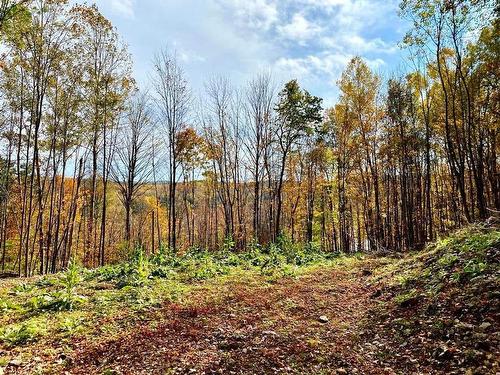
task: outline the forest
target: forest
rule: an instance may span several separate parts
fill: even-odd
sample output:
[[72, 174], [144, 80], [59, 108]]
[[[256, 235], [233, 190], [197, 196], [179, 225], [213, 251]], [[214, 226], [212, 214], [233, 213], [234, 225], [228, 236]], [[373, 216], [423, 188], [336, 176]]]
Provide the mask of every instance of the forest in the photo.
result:
[[[337, 278], [346, 295], [372, 298], [383, 289], [368, 291], [345, 276], [361, 273], [360, 280], [376, 289], [377, 282], [405, 278], [412, 269], [424, 273], [430, 286], [439, 273], [460, 267], [465, 276], [456, 276], [455, 283], [478, 278], [489, 285], [479, 289], [485, 305], [477, 324], [497, 318], [500, 213], [500, 11], [495, 0], [402, 0], [398, 14], [410, 25], [400, 45], [406, 56], [404, 70], [386, 75], [378, 73], [360, 56], [352, 56], [337, 82], [338, 101], [330, 108], [296, 79], [282, 83], [265, 70], [248, 79], [245, 85], [234, 84], [229, 76], [208, 77], [199, 96], [194, 89], [174, 48], [158, 46], [158, 52], [152, 56], [147, 89], [138, 84], [133, 75], [133, 58], [114, 25], [92, 4], [76, 4], [68, 0], [0, 0], [0, 275], [16, 283], [16, 277], [63, 278], [67, 294], [36, 302], [26, 297], [29, 308], [71, 311], [87, 302], [72, 293], [81, 277], [91, 283], [118, 278], [123, 285], [160, 292], [148, 281], [176, 271], [188, 289], [192, 280], [204, 280], [230, 272], [231, 267], [259, 267], [262, 272], [245, 282], [272, 276], [277, 288], [268, 293], [283, 293], [278, 300], [295, 291], [281, 277], [291, 277], [290, 267], [312, 267], [326, 261], [334, 269], [319, 274], [326, 285]], [[32, 341], [27, 325], [7, 327], [20, 322], [6, 316], [22, 313], [10, 303], [19, 303], [0, 293], [0, 341], [16, 345], [19, 333], [28, 335], [19, 344]], [[396, 306], [413, 308], [420, 302], [416, 294], [425, 284], [404, 282], [398, 288], [418, 285], [394, 299]], [[82, 364], [75, 358], [68, 364], [70, 373], [143, 373], [124, 369], [77, 367]], [[260, 373], [231, 357], [225, 369], [238, 369], [232, 373]], [[417, 369], [423, 373], [463, 373], [458, 362], [455, 372], [447, 372], [433, 362]], [[324, 371], [321, 363], [311, 373], [352, 373], [348, 364], [333, 364], [336, 372]], [[498, 356], [487, 357], [483, 370], [471, 373], [496, 373]], [[207, 309], [168, 311], [195, 319]], [[362, 368], [361, 373], [387, 373], [388, 363], [379, 368]], [[449, 360], [449, 350], [438, 346], [437, 361]], [[122, 356], [130, 355], [130, 348], [112, 346]], [[102, 356], [103, 346], [81, 357]], [[481, 254], [475, 258], [461, 249], [468, 246]], [[295, 373], [296, 368], [281, 367], [276, 373]], [[495, 351], [493, 344], [473, 350]], [[17, 361], [3, 364], [9, 368], [19, 368]], [[417, 373], [405, 367], [394, 373]], [[227, 351], [240, 349], [230, 340]], [[34, 289], [16, 289], [20, 293], [34, 293]], [[321, 324], [334, 317], [320, 315]], [[2, 347], [0, 346], [0, 374], [2, 373]], [[348, 320], [357, 315], [338, 315]]]
[[2, 1], [1, 126], [2, 148], [0, 261], [2, 270], [27, 275], [60, 271], [74, 258], [91, 268], [122, 260], [137, 246], [151, 253], [164, 246], [175, 252], [190, 248], [215, 249], [225, 244], [240, 252], [253, 244], [267, 245], [284, 235], [294, 242], [334, 252], [399, 252], [421, 247], [436, 236], [477, 220], [484, 220], [500, 209], [498, 63], [498, 24], [493, 3], [469, 2], [443, 5], [439, 2], [404, 1], [400, 13], [414, 23], [403, 42], [410, 50], [409, 73], [383, 80], [360, 57], [353, 57], [337, 83], [341, 93], [337, 105], [323, 109], [322, 100], [301, 88], [296, 80], [279, 87], [268, 73], [257, 75], [244, 87], [233, 87], [225, 76], [209, 79], [204, 97], [196, 101], [175, 52], [163, 50], [153, 58], [151, 91], [141, 92], [131, 75], [132, 58], [111, 23], [93, 6], [70, 6], [67, 1], [41, 1], [13, 3]]

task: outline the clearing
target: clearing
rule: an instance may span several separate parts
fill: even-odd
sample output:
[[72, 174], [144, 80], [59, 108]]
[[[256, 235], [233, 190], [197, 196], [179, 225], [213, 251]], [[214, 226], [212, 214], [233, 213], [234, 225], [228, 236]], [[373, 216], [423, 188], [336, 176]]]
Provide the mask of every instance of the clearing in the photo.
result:
[[165, 259], [158, 263], [141, 258], [132, 265], [93, 271], [71, 270], [64, 274], [33, 279], [3, 281], [0, 285], [0, 374], [62, 373], [75, 374], [420, 374], [494, 374], [499, 372], [499, 274], [500, 230], [475, 225], [421, 251], [398, 258], [360, 256], [316, 256], [305, 262], [289, 262], [290, 256], [261, 255], [241, 261], [241, 255], [221, 265], [221, 258], [205, 257], [189, 263], [165, 266]]

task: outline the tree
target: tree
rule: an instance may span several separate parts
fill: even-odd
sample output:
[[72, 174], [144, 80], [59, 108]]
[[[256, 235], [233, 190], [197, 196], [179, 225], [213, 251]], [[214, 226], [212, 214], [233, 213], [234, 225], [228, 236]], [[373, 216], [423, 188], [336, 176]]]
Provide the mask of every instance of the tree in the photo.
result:
[[[459, 192], [461, 208], [466, 221], [473, 221], [476, 213], [472, 203], [474, 199], [479, 217], [484, 219], [486, 215], [486, 206], [485, 193], [486, 183], [484, 178], [485, 158], [484, 127], [480, 126], [476, 111], [475, 97], [471, 77], [473, 71], [467, 58], [470, 36], [474, 31], [485, 27], [484, 20], [490, 19], [495, 13], [495, 2], [457, 1], [442, 2], [413, 0], [406, 0], [401, 3], [401, 14], [412, 22], [412, 26], [405, 38], [404, 42], [408, 47], [420, 50], [423, 55], [431, 54], [435, 70], [442, 94], [444, 146], [450, 170], [455, 184]], [[468, 191], [467, 184], [468, 172], [473, 183], [472, 190]], [[475, 191], [475, 199], [471, 196]]]
[[143, 186], [148, 182], [152, 172], [152, 141], [153, 131], [151, 121], [151, 112], [147, 94], [141, 93], [136, 93], [134, 97], [130, 99], [125, 119], [118, 130], [117, 138], [120, 140], [116, 147], [115, 157], [111, 171], [112, 178], [118, 186], [121, 200], [125, 209], [125, 242], [130, 243], [131, 239], [132, 209], [134, 201], [141, 195]]
[[250, 167], [254, 182], [253, 193], [253, 234], [256, 240], [261, 243], [263, 239], [261, 231], [263, 230], [261, 222], [262, 218], [262, 184], [265, 173], [264, 165], [269, 164], [269, 156], [271, 144], [271, 128], [274, 117], [273, 112], [274, 90], [270, 74], [263, 74], [258, 76], [249, 83], [246, 94], [246, 113], [248, 120], [246, 139], [246, 147], [251, 165]]
[[195, 179], [196, 172], [206, 168], [207, 160], [207, 147], [205, 139], [201, 136], [192, 127], [188, 127], [180, 132], [177, 141], [176, 149], [179, 154], [179, 161], [182, 172], [184, 178], [183, 183], [183, 203], [186, 220], [187, 236], [187, 242], [189, 246], [195, 246], [195, 225], [196, 217], [195, 213], [196, 201], [196, 190], [197, 184]]
[[241, 202], [240, 179], [241, 146], [242, 134], [242, 118], [240, 110], [242, 106], [237, 94], [233, 90], [226, 78], [215, 78], [207, 84], [208, 105], [206, 109], [204, 124], [205, 137], [209, 152], [209, 156], [213, 164], [213, 172], [217, 182], [217, 193], [222, 204], [224, 221], [224, 237], [229, 241], [239, 239], [241, 219], [239, 208]]
[[274, 234], [276, 239], [281, 233], [281, 222], [283, 199], [282, 195], [286, 164], [287, 159], [290, 153], [302, 137], [310, 135], [314, 132], [314, 127], [322, 121], [321, 111], [322, 111], [321, 105], [322, 99], [311, 95], [306, 91], [301, 89], [295, 79], [286, 84], [284, 88], [279, 95], [279, 99], [276, 109], [279, 118], [278, 119], [275, 130], [276, 141], [278, 145], [281, 159], [277, 187], [275, 194], [277, 202], [275, 230]]
[[[363, 208], [365, 219], [365, 230], [372, 249], [383, 245], [382, 218], [381, 213], [378, 154], [378, 127], [382, 113], [378, 105], [378, 92], [380, 85], [380, 79], [377, 75], [373, 74], [365, 62], [360, 57], [355, 57], [350, 61], [338, 83], [341, 91], [340, 100], [346, 111], [347, 121], [351, 122], [353, 133], [359, 148], [356, 157], [356, 163], [362, 187], [361, 192], [364, 199]], [[370, 198], [373, 193], [373, 200]]]
[[186, 126], [188, 113], [191, 100], [189, 88], [182, 69], [179, 64], [176, 58], [165, 50], [156, 55], [154, 62], [154, 72], [153, 85], [156, 95], [155, 99], [158, 121], [162, 126], [165, 133], [165, 141], [168, 151], [168, 210], [169, 214], [168, 223], [168, 244], [175, 252], [177, 248], [177, 225], [176, 202], [177, 183], [179, 176], [178, 172], [179, 162], [179, 151], [176, 147], [179, 135]]
[[[0, 0], [0, 36], [8, 23], [13, 23], [14, 21], [19, 24], [19, 22], [25, 22], [27, 17], [29, 14], [27, 7], [31, 0]], [[12, 25], [9, 26], [12, 27]]]
[[[108, 181], [114, 146], [113, 138], [115, 129], [124, 104], [134, 84], [131, 74], [130, 57], [112, 25], [98, 10], [95, 5], [90, 7], [78, 6], [73, 10], [81, 20], [77, 25], [81, 33], [80, 42], [80, 51], [83, 64], [83, 84], [85, 92], [86, 104], [85, 112], [89, 119], [90, 132], [89, 145], [91, 152], [89, 198], [86, 206], [87, 216], [86, 251], [85, 264], [105, 265], [105, 249]], [[102, 187], [102, 195], [98, 197], [99, 179]], [[99, 213], [101, 220], [98, 224]]]

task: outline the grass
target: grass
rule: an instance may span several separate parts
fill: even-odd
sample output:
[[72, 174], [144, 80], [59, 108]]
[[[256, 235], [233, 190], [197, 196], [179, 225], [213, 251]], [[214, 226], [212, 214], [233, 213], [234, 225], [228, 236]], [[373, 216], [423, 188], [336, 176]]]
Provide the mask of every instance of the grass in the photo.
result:
[[[427, 358], [419, 364], [431, 368], [443, 366], [442, 360], [446, 360], [446, 368], [462, 369], [470, 367], [472, 373], [495, 373], [494, 365], [496, 356], [488, 350], [499, 345], [496, 335], [480, 335], [482, 323], [492, 323], [491, 333], [498, 329], [494, 324], [498, 311], [498, 291], [500, 287], [500, 230], [480, 224], [470, 226], [438, 240], [421, 252], [412, 253], [398, 260], [389, 260], [382, 266], [375, 269], [371, 282], [378, 287], [381, 300], [378, 308], [365, 323], [367, 327], [378, 325], [381, 336], [399, 338], [415, 357]], [[453, 351], [444, 350], [440, 342], [445, 342]], [[464, 358], [460, 353], [472, 353], [476, 355]], [[393, 358], [387, 365], [398, 365]], [[431, 334], [432, 340], [423, 339]]]
[[[226, 297], [235, 290], [260, 290], [271, 293], [287, 284], [282, 279], [314, 280], [313, 275], [321, 275], [324, 270], [336, 269], [346, 271], [349, 283], [356, 283], [365, 270], [369, 270], [368, 286], [383, 289], [382, 298], [374, 301], [385, 316], [394, 315], [395, 336], [405, 342], [420, 331], [413, 326], [414, 321], [428, 321], [420, 310], [408, 320], [404, 309], [415, 309], [414, 304], [428, 306], [447, 300], [451, 290], [462, 292], [464, 301], [479, 304], [481, 299], [475, 297], [472, 288], [483, 288], [484, 282], [498, 286], [500, 237], [500, 231], [476, 225], [439, 240], [422, 251], [395, 258], [376, 258], [361, 254], [345, 255], [323, 253], [315, 246], [301, 247], [283, 239], [267, 248], [253, 246], [245, 253], [232, 252], [230, 240], [220, 252], [207, 252], [194, 248], [179, 256], [165, 250], [149, 257], [139, 250], [125, 263], [88, 271], [73, 263], [66, 272], [48, 276], [10, 281], [0, 285], [0, 353], [0, 369], [14, 358], [28, 359], [35, 354], [54, 356], [55, 347], [66, 348], [76, 341], [87, 339], [106, 341], [135, 329], [140, 322], [153, 327], [166, 305], [196, 314], [200, 306], [224, 306]], [[270, 329], [280, 321], [304, 308], [291, 298], [284, 298], [276, 302], [280, 312], [271, 320], [263, 319], [263, 326], [268, 324]], [[438, 312], [431, 329], [439, 333], [447, 330], [440, 326], [441, 321], [448, 321], [443, 314], [447, 305], [443, 303], [442, 311]], [[328, 293], [335, 280], [313, 286], [318, 291]], [[313, 336], [306, 343], [313, 348], [320, 343]], [[347, 329], [332, 316], [331, 323], [338, 324], [338, 329]], [[314, 305], [319, 309], [326, 308], [319, 299]], [[371, 322], [376, 313], [368, 315]], [[466, 292], [473, 297], [466, 299]]]
[[[108, 266], [92, 270], [86, 270], [72, 263], [66, 272], [22, 281], [3, 287], [0, 283], [0, 346], [13, 349], [44, 340], [67, 340], [74, 337], [93, 335], [101, 331], [111, 334], [136, 319], [132, 315], [159, 307], [168, 302], [188, 303], [190, 293], [201, 287], [216, 290], [225, 283], [237, 280], [247, 283], [254, 281], [272, 283], [284, 277], [296, 277], [320, 264], [343, 261], [334, 255], [322, 253], [316, 248], [303, 249], [282, 238], [280, 243], [265, 249], [254, 247], [249, 252], [238, 254], [231, 251], [230, 244], [219, 252], [211, 253], [194, 248], [179, 256], [165, 250], [149, 257], [138, 249], [129, 262], [113, 266]], [[108, 321], [103, 324], [97, 323], [103, 319]]]

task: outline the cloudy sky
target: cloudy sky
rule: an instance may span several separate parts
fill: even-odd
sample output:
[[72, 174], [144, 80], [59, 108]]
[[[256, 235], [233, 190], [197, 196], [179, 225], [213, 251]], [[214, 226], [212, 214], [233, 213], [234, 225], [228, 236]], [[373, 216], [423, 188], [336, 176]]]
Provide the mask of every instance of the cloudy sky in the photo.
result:
[[243, 84], [259, 71], [271, 71], [278, 82], [296, 77], [312, 94], [323, 97], [328, 105], [333, 103], [338, 94], [336, 82], [350, 58], [355, 55], [361, 55], [373, 69], [385, 75], [401, 70], [401, 53], [397, 45], [405, 30], [405, 25], [397, 16], [398, 0], [96, 0], [100, 10], [112, 21], [127, 44], [134, 59], [136, 77], [142, 87], [147, 84], [152, 58], [157, 51], [164, 47], [176, 52], [183, 65], [194, 91], [202, 90], [204, 82], [211, 77], [222, 75], [228, 77], [238, 85]]

